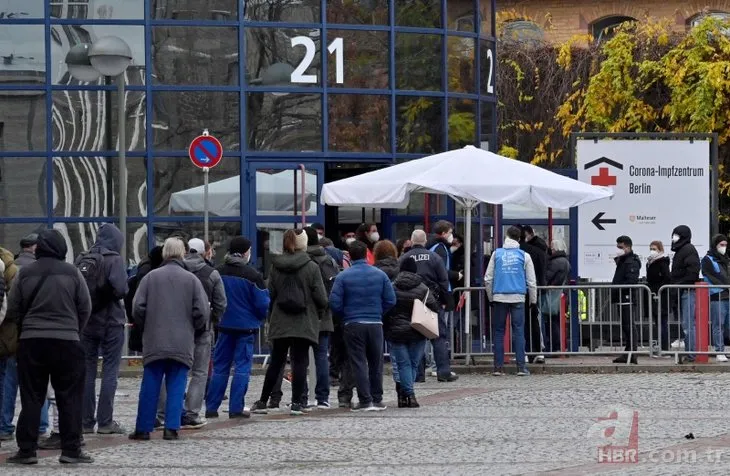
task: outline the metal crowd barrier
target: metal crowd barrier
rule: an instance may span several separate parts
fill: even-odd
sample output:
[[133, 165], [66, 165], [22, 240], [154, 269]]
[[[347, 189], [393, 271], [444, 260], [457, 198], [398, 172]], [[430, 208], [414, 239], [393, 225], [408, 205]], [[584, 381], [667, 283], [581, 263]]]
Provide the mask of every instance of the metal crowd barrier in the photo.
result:
[[665, 285], [659, 289], [656, 300], [658, 329], [657, 344], [660, 355], [673, 356], [675, 363], [689, 362], [708, 363], [710, 356], [715, 356], [718, 362], [724, 362], [728, 359], [725, 355], [725, 346], [730, 343], [730, 285], [709, 285], [705, 282], [699, 282], [693, 285]]
[[[586, 283], [571, 285], [538, 287], [538, 297], [536, 317], [531, 319], [529, 307], [525, 308], [525, 324], [526, 352], [528, 356], [558, 357], [572, 355], [601, 355], [606, 356], [631, 355], [648, 355], [656, 351], [652, 346], [656, 330], [652, 327], [654, 309], [651, 289], [644, 284], [628, 285], [615, 285], [599, 283]], [[493, 356], [494, 330], [492, 323], [493, 309], [488, 302], [485, 287], [461, 287], [453, 291], [459, 293], [459, 304], [450, 325], [450, 341], [453, 359], [463, 359], [467, 365], [473, 363], [477, 357]], [[508, 320], [505, 336], [505, 355], [512, 352], [511, 331]], [[622, 331], [622, 318], [626, 324], [627, 334]], [[470, 301], [471, 308], [468, 313], [465, 304]], [[466, 293], [472, 295], [470, 300], [465, 299]]]

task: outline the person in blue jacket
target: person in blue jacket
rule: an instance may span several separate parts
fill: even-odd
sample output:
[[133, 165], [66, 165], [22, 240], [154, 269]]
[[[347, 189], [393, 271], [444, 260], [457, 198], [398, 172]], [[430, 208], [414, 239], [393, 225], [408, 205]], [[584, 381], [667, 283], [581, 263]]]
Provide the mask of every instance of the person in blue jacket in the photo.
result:
[[237, 236], [231, 240], [224, 264], [218, 269], [224, 284], [227, 301], [227, 307], [219, 325], [219, 336], [215, 346], [213, 358], [213, 371], [206, 399], [206, 418], [216, 418], [228, 383], [231, 366], [234, 365], [234, 373], [231, 383], [229, 403], [229, 418], [250, 418], [250, 412], [244, 410], [244, 398], [247, 392], [253, 359], [255, 337], [257, 332], [266, 319], [270, 303], [270, 297], [261, 274], [248, 264], [251, 256], [251, 242], [243, 236]]
[[727, 362], [728, 359], [725, 354], [724, 335], [727, 330], [727, 323], [730, 319], [730, 294], [727, 288], [713, 286], [730, 286], [730, 259], [727, 255], [728, 238], [723, 234], [713, 236], [708, 252], [701, 261], [701, 268], [703, 279], [711, 286], [709, 292], [710, 296], [710, 311], [712, 326], [712, 342], [717, 353], [716, 358], [717, 362]]
[[397, 301], [393, 286], [387, 275], [378, 268], [368, 265], [366, 260], [368, 249], [364, 243], [357, 241], [351, 244], [349, 250], [353, 262], [352, 267], [341, 272], [335, 280], [330, 296], [330, 310], [342, 318], [345, 342], [357, 388], [359, 403], [352, 411], [379, 411], [387, 409], [382, 402], [383, 394], [383, 330], [382, 326], [383, 316], [394, 307]]

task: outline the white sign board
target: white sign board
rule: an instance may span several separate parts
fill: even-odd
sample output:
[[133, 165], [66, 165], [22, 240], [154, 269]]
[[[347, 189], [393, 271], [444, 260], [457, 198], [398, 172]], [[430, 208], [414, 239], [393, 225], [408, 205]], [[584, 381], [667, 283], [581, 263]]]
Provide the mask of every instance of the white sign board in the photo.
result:
[[705, 254], [709, 243], [711, 218], [710, 201], [710, 142], [703, 140], [649, 140], [579, 139], [576, 146], [578, 180], [591, 184], [612, 187], [615, 193], [614, 197], [578, 206], [578, 276], [596, 281], [611, 281], [615, 268], [616, 238], [624, 234], [632, 238], [634, 251], [645, 263], [651, 241], [660, 240], [664, 244], [665, 252], [670, 255], [672, 229], [679, 225], [688, 225], [692, 231], [692, 240], [701, 256]]

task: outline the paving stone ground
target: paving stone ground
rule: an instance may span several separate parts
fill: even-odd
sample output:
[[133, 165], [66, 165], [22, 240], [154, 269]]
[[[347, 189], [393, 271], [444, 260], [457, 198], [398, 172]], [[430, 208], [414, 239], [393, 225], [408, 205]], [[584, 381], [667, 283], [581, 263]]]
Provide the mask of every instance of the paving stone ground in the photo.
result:
[[[679, 374], [595, 374], [534, 375], [530, 377], [465, 375], [456, 383], [445, 384], [432, 379], [416, 387], [422, 409], [389, 409], [384, 412], [362, 414], [338, 410], [316, 411], [305, 417], [291, 417], [281, 412], [244, 421], [229, 421], [226, 414], [200, 430], [182, 432], [184, 440], [165, 442], [157, 432], [151, 442], [131, 442], [124, 436], [87, 435], [88, 451], [97, 461], [91, 466], [63, 467], [57, 462], [58, 452], [40, 452], [41, 462], [37, 467], [21, 468], [3, 465], [0, 469], [2, 476], [38, 474], [101, 475], [308, 475], [399, 475], [544, 474], [567, 475], [600, 474], [660, 475], [683, 474], [727, 475], [730, 461], [730, 430], [727, 423], [727, 390], [730, 386], [730, 374], [683, 373]], [[130, 430], [134, 427], [139, 379], [122, 378], [119, 385], [115, 417]], [[612, 443], [618, 448], [612, 454], [631, 455], [620, 447], [636, 445], [639, 462], [626, 464], [598, 463], [598, 447]], [[3, 442], [0, 452], [0, 464], [17, 449], [14, 442]], [[254, 376], [249, 390], [249, 405], [261, 389], [262, 377]], [[387, 379], [386, 403], [395, 398], [392, 382]], [[614, 420], [598, 421], [614, 412]], [[692, 432], [694, 440], [684, 438]]]

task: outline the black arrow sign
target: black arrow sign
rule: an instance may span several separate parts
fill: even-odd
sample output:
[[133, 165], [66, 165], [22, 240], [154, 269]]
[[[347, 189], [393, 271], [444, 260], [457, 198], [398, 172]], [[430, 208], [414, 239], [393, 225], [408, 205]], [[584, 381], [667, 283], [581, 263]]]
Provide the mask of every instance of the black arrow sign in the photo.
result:
[[599, 212], [591, 221], [596, 227], [598, 229], [602, 231], [606, 229], [601, 225], [606, 224], [616, 224], [616, 219], [607, 219], [601, 218], [604, 216], [605, 212]]

